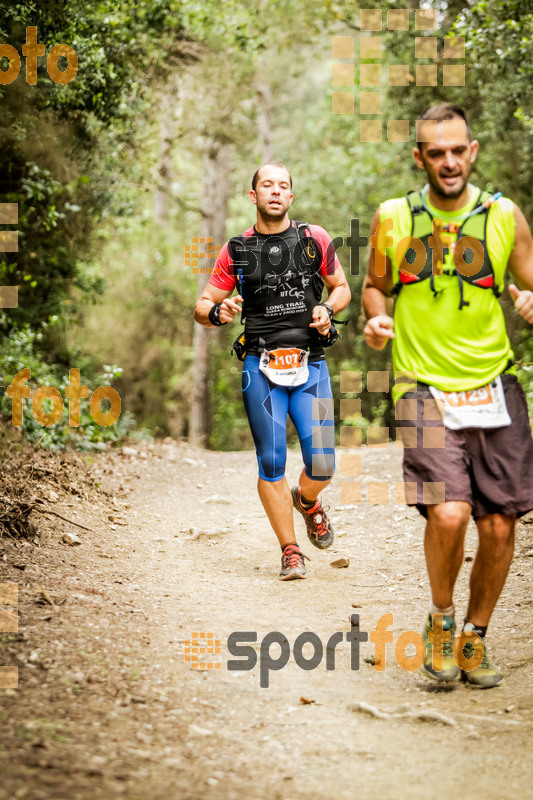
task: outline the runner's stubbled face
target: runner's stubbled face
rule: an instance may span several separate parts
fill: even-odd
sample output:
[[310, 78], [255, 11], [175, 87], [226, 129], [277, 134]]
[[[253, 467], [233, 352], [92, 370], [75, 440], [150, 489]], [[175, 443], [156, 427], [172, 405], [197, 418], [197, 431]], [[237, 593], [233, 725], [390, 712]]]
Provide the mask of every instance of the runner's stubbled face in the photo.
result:
[[[452, 199], [460, 197], [465, 189], [477, 154], [478, 144], [476, 140], [470, 142], [464, 121], [460, 118], [454, 118], [438, 125], [439, 132], [436, 141], [432, 141], [421, 143], [422, 150], [416, 149], [414, 153], [417, 165], [426, 171], [429, 183], [434, 193], [441, 198]], [[429, 127], [422, 125], [423, 131]]]
[[293, 196], [291, 189], [289, 174], [282, 168], [266, 164], [260, 171], [255, 191], [250, 191], [250, 198], [257, 206], [258, 214], [264, 219], [270, 221], [282, 220], [286, 214], [292, 202]]

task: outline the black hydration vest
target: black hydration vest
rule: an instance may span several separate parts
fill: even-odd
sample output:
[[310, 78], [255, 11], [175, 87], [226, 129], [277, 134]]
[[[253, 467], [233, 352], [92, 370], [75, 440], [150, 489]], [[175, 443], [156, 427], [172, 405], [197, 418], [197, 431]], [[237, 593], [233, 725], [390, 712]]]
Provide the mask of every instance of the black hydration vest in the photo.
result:
[[308, 224], [293, 220], [297, 242], [289, 245], [281, 235], [265, 235], [237, 236], [228, 241], [228, 249], [233, 263], [232, 268], [239, 292], [243, 298], [241, 321], [245, 321], [246, 352], [260, 351], [262, 345], [260, 340], [268, 346], [295, 346], [320, 352], [321, 345], [315, 336], [316, 330], [309, 328], [313, 306], [320, 302], [324, 285], [320, 272], [320, 267], [323, 255], [318, 244], [313, 238]]
[[429, 210], [422, 192], [408, 192], [406, 197], [411, 214], [411, 237], [422, 241], [426, 251], [426, 260], [422, 269], [416, 275], [410, 272], [402, 272], [402, 264], [407, 270], [416, 259], [408, 260], [407, 253], [414, 252], [413, 248], [408, 248], [399, 267], [399, 279], [392, 291], [396, 297], [402, 288], [426, 279], [430, 279], [431, 289], [436, 297], [439, 291], [435, 289], [434, 279], [435, 273], [458, 277], [460, 300], [459, 309], [469, 306], [469, 302], [464, 300], [463, 287], [464, 282], [482, 289], [491, 289], [498, 298], [502, 293], [496, 283], [493, 268], [487, 248], [486, 235], [488, 216], [491, 206], [503, 194], [499, 191], [491, 195], [485, 191], [480, 191], [473, 208], [465, 217], [460, 225], [454, 222], [443, 224], [442, 229], [443, 233], [457, 233], [457, 239], [454, 248], [462, 236], [469, 236], [478, 241], [483, 251], [483, 264], [471, 275], [465, 274], [475, 258], [472, 248], [465, 248], [463, 255], [464, 260], [463, 273], [454, 268], [442, 268], [441, 273], [433, 272], [433, 252], [429, 245], [429, 237], [433, 235], [433, 220], [437, 217]]

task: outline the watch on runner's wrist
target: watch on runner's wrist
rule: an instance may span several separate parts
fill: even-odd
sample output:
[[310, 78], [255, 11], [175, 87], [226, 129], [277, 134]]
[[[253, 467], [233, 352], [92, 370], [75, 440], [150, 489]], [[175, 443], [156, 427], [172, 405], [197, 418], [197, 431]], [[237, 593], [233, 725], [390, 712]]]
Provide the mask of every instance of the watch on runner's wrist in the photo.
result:
[[208, 315], [208, 318], [212, 325], [219, 326], [223, 325], [228, 323], [220, 320], [221, 303], [215, 303], [211, 308]]
[[323, 302], [325, 303], [320, 303], [321, 306], [325, 307], [328, 312], [330, 320], [331, 321], [333, 317], [334, 313], [333, 309], [330, 304]]

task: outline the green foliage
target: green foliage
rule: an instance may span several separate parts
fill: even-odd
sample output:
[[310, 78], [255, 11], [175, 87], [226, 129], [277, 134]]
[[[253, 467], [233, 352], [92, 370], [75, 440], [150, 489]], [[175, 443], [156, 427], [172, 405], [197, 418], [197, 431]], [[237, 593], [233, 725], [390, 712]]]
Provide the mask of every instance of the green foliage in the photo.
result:
[[241, 364], [233, 354], [229, 356], [229, 347], [217, 351], [212, 359], [212, 370], [213, 378], [211, 382], [212, 410], [211, 417], [212, 430], [209, 442], [211, 448], [217, 450], [253, 449], [253, 443], [242, 401], [240, 388], [241, 382]]
[[[57, 0], [23, 3], [3, 4], [0, 13], [0, 41], [10, 43], [21, 53], [28, 26], [37, 26], [37, 41], [45, 46], [46, 54], [55, 44], [66, 43], [76, 51], [79, 66], [77, 76], [67, 85], [58, 85], [48, 76], [45, 57], [38, 57], [37, 84], [27, 85], [24, 61], [16, 81], [0, 87], [0, 159], [2, 163], [2, 202], [18, 203], [19, 252], [0, 257], [0, 284], [19, 285], [19, 307], [4, 315], [1, 327], [3, 359], [11, 358], [31, 368], [36, 381], [61, 381], [71, 362], [79, 363], [83, 348], [69, 337], [70, 326], [102, 292], [104, 270], [94, 262], [102, 241], [98, 228], [105, 216], [130, 213], [126, 191], [116, 192], [124, 165], [135, 165], [137, 147], [136, 126], [148, 109], [153, 90], [171, 71], [198, 56], [187, 50], [187, 40], [199, 31], [184, 32], [184, 4], [175, 0], [156, 0], [149, 2], [103, 0], [92, 4]], [[61, 421], [51, 429], [36, 428], [30, 413], [22, 429], [30, 439], [53, 447], [77, 443], [82, 447], [99, 445], [114, 439], [132, 423], [125, 414], [109, 432], [94, 426], [90, 418], [82, 419], [81, 436], [76, 437]], [[86, 366], [90, 377], [101, 356], [97, 352]], [[132, 180], [140, 181], [141, 175], [132, 168]], [[196, 6], [191, 3], [186, 15]], [[31, 357], [25, 350], [31, 345]]]
[[471, 116], [474, 122], [474, 134], [480, 141], [484, 179], [511, 196], [529, 218], [533, 215], [533, 202], [530, 189], [533, 178], [533, 13], [530, 5], [520, 0], [485, 0], [477, 3], [459, 15], [453, 30], [466, 38], [467, 77], [466, 104], [471, 110]]
[[[87, 399], [81, 401], [80, 425], [74, 428], [69, 425], [68, 403], [64, 389], [69, 382], [69, 373], [56, 365], [46, 364], [37, 349], [44, 337], [48, 324], [44, 322], [37, 333], [27, 325], [5, 337], [3, 351], [0, 357], [0, 375], [5, 389], [20, 370], [28, 368], [31, 374], [30, 385], [32, 389], [32, 397], [23, 400], [23, 416], [21, 430], [27, 440], [48, 450], [59, 450], [70, 448], [85, 451], [103, 449], [110, 443], [119, 442], [135, 424], [131, 413], [123, 412], [115, 424], [105, 427], [97, 424], [90, 415], [89, 401], [92, 391], [100, 385], [108, 385], [120, 378], [122, 370], [115, 366], [105, 365], [103, 373], [93, 377]], [[43, 386], [52, 386], [59, 390], [64, 402], [63, 415], [53, 426], [43, 426], [35, 419], [32, 409], [32, 399], [34, 391]], [[8, 421], [12, 421], [12, 401], [4, 392], [0, 399], [0, 414]], [[52, 402], [46, 399], [43, 404], [44, 413], [52, 412]], [[82, 371], [81, 382], [85, 384], [86, 376]], [[49, 325], [53, 325], [58, 321], [52, 317]], [[102, 411], [106, 411], [103, 401]], [[4, 314], [1, 322], [5, 322]]]
[[0, 40], [13, 44], [20, 51], [26, 39], [26, 26], [37, 26], [37, 41], [45, 46], [46, 53], [59, 42], [73, 47], [78, 57], [78, 73], [68, 85], [57, 85], [47, 74], [45, 58], [39, 57], [36, 85], [26, 85], [24, 62], [15, 82], [0, 87], [0, 158], [5, 169], [2, 183], [3, 201], [19, 203], [19, 251], [0, 260], [0, 281], [20, 285], [20, 307], [10, 315], [11, 327], [36, 326], [54, 313], [67, 322], [78, 311], [70, 292], [76, 287], [91, 300], [102, 291], [103, 279], [90, 266], [99, 241], [92, 234], [108, 209], [120, 214], [120, 208], [112, 208], [119, 172], [116, 159], [127, 154], [131, 162], [135, 159], [135, 125], [148, 108], [153, 87], [179, 65], [193, 57], [185, 51], [187, 44], [182, 12], [183, 4], [174, 0], [157, 0], [151, 3], [106, 1], [90, 4], [60, 0], [44, 0], [3, 7], [0, 16]]
[[[154, 433], [186, 437], [194, 361], [192, 313], [197, 289], [196, 278], [183, 266], [183, 249], [199, 232], [204, 148], [211, 136], [233, 144], [232, 183], [227, 235], [240, 234], [256, 217], [247, 197], [250, 177], [260, 161], [258, 83], [268, 85], [272, 95], [273, 156], [290, 166], [296, 192], [291, 216], [322, 225], [333, 236], [349, 237], [351, 218], [357, 218], [364, 236], [379, 202], [419, 186], [422, 177], [413, 164], [410, 144], [360, 143], [358, 117], [331, 115], [331, 35], [356, 35], [359, 5], [355, 0], [269, 0], [254, 5], [240, 0], [149, 0], [103, 0], [90, 4], [60, 0], [14, 2], [0, 13], [0, 39], [22, 49], [27, 25], [35, 25], [47, 51], [58, 42], [72, 45], [79, 56], [79, 73], [69, 85], [56, 85], [47, 75], [44, 58], [40, 58], [36, 86], [26, 85], [24, 64], [15, 83], [0, 87], [0, 158], [3, 164], [2, 201], [19, 203], [20, 253], [0, 256], [0, 284], [19, 284], [20, 306], [5, 313], [0, 328], [4, 382], [11, 379], [17, 364], [30, 367], [35, 384], [64, 385], [69, 366], [75, 363], [95, 386], [94, 364], [119, 363], [124, 370], [118, 381], [124, 406]], [[474, 180], [484, 187], [497, 187], [519, 204], [530, 220], [533, 214], [533, 107], [533, 16], [526, 0], [433, 0], [444, 34], [466, 36], [466, 87], [390, 87], [386, 89], [382, 119], [415, 119], [426, 106], [445, 99], [466, 107], [481, 147]], [[226, 449], [252, 446], [240, 393], [240, 364], [229, 356], [229, 346], [240, 328], [235, 324], [212, 333], [210, 447]], [[390, 370], [390, 347], [379, 354], [365, 347], [359, 297], [368, 253], [361, 247], [359, 269], [344, 247], [338, 252], [351, 286], [350, 323], [328, 357], [335, 397], [340, 398], [340, 370]], [[152, 220], [154, 181], [159, 150], [162, 103], [176, 103], [177, 117], [168, 218], [162, 227]], [[46, 430], [25, 416], [25, 430], [31, 439], [52, 446], [99, 446], [121, 432], [125, 411], [113, 430], [97, 430], [86, 417], [77, 434], [61, 422]], [[413, 25], [409, 32], [382, 30], [383, 65], [414, 63]], [[363, 424], [393, 425], [390, 406], [383, 396], [362, 392]], [[510, 335], [519, 360], [527, 365], [533, 358], [529, 327], [518, 321]], [[533, 380], [525, 370], [521, 375], [533, 406]], [[363, 7], [385, 10], [382, 0], [368, 0]], [[406, 8], [405, 0], [390, 0], [386, 8]], [[10, 401], [2, 399], [0, 409], [10, 417]]]

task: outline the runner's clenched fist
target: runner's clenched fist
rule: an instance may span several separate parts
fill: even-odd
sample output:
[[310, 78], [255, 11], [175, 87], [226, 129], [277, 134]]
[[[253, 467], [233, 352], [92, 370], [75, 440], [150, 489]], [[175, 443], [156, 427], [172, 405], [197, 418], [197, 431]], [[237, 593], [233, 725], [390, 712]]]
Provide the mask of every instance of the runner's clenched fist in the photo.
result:
[[364, 329], [364, 333], [367, 344], [374, 349], [380, 350], [384, 348], [389, 339], [393, 339], [395, 335], [393, 330], [394, 326], [394, 322], [393, 318], [387, 315], [378, 315], [369, 319]]
[[241, 295], [237, 295], [232, 298], [227, 298], [222, 301], [220, 308], [220, 318], [221, 322], [232, 322], [236, 315], [241, 313], [241, 306], [238, 304], [243, 302], [243, 299]]

